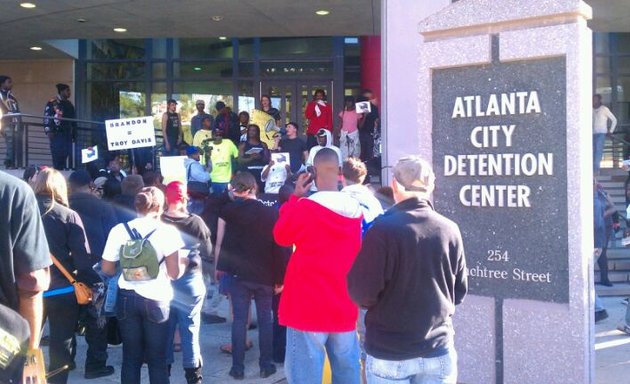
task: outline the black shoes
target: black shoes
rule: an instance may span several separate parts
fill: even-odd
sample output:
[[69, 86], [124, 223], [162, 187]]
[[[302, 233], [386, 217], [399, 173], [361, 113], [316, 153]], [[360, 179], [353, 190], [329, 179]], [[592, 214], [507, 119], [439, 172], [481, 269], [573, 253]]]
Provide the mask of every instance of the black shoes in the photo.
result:
[[277, 370], [275, 365], [272, 364], [267, 367], [260, 370], [260, 377], [262, 378], [266, 378], [276, 373]]
[[202, 322], [206, 324], [210, 324], [225, 323], [226, 319], [222, 317], [219, 316], [206, 313], [202, 313], [201, 318], [202, 316]]
[[606, 279], [607, 280], [602, 280], [598, 283], [597, 284], [608, 287], [612, 287], [613, 285], [610, 281]]
[[86, 378], [84, 379], [92, 379], [109, 376], [113, 374], [114, 374], [115, 370], [113, 366], [103, 366], [98, 368], [92, 369], [86, 369], [84, 377]]
[[239, 370], [237, 370], [234, 368], [233, 368], [229, 371], [229, 375], [235, 379], [238, 380], [243, 380], [244, 378], [244, 372]]
[[595, 311], [595, 323], [607, 319], [609, 316], [606, 310]]

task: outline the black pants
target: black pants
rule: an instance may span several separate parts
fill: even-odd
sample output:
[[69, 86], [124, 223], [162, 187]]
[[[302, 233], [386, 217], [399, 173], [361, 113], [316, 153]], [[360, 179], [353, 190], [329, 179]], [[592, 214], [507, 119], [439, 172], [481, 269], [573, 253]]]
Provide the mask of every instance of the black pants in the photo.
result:
[[50, 141], [50, 145], [51, 153], [52, 157], [53, 167], [58, 170], [62, 170], [66, 168], [66, 162], [72, 151], [72, 137], [69, 135], [61, 133], [57, 133]]
[[[49, 338], [49, 348], [50, 362], [48, 370], [50, 372], [67, 365], [71, 365], [74, 359], [74, 352], [75, 346], [73, 341], [79, 315], [79, 309], [74, 292], [70, 293], [44, 298], [44, 321], [48, 318], [50, 335]], [[63, 384], [67, 383], [69, 371], [67, 369], [50, 378], [47, 383], [56, 384]]]
[[608, 243], [610, 239], [612, 232], [612, 228], [609, 226], [607, 226], [606, 233], [606, 240], [601, 253], [598, 259], [597, 258], [597, 263], [599, 267], [600, 273], [600, 282], [609, 282], [608, 271], [608, 262], [607, 255]]
[[274, 295], [272, 300], [273, 318], [273, 361], [279, 363], [283, 363], [285, 359], [286, 343], [286, 327], [279, 324], [279, 320], [278, 313], [279, 305], [281, 294], [277, 295]]
[[372, 159], [374, 155], [374, 139], [372, 133], [364, 131], [359, 131], [359, 138], [361, 146], [361, 161], [368, 161]]
[[108, 345], [107, 338], [107, 331], [108, 331], [106, 318], [101, 320], [102, 326], [99, 326], [99, 320], [88, 310], [87, 306], [84, 306], [85, 314], [86, 331], [85, 332], [85, 339], [88, 346], [85, 363], [85, 371], [95, 370], [105, 366], [108, 357], [107, 350]]

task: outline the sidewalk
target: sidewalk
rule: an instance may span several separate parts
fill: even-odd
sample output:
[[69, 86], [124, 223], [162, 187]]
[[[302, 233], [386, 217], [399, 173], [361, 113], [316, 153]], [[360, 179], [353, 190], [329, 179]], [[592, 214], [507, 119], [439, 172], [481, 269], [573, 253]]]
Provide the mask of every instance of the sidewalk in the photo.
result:
[[595, 325], [595, 384], [615, 384], [628, 382], [630, 375], [630, 336], [615, 329], [623, 320], [625, 315], [626, 307], [621, 301], [624, 297], [616, 296], [618, 297], [603, 297], [604, 305], [609, 315], [607, 319], [600, 322]]
[[[231, 355], [220, 352], [219, 348], [222, 344], [230, 342], [231, 332], [231, 327], [229, 323], [207, 325], [203, 324], [201, 328], [201, 348], [204, 361], [203, 374], [205, 383], [228, 383], [261, 384], [281, 384], [285, 383], [283, 368], [281, 364], [276, 364], [279, 372], [265, 379], [259, 379], [258, 354], [258, 330], [248, 330], [248, 337], [254, 342], [254, 347], [246, 353], [245, 370], [245, 380], [239, 381], [234, 380], [228, 375], [231, 365]], [[107, 384], [120, 383], [120, 369], [122, 365], [122, 346], [112, 346], [108, 349], [109, 357], [108, 364], [115, 367], [116, 371], [112, 376], [90, 380], [85, 380], [83, 376], [85, 356], [87, 346], [83, 337], [77, 337], [77, 353], [76, 358], [77, 368], [70, 373], [68, 383]], [[171, 384], [185, 384], [184, 373], [181, 363], [182, 356], [181, 352], [175, 354], [175, 363], [172, 368]], [[142, 371], [142, 383], [149, 383], [147, 366], [144, 365]], [[45, 355], [48, 348], [44, 347]]]

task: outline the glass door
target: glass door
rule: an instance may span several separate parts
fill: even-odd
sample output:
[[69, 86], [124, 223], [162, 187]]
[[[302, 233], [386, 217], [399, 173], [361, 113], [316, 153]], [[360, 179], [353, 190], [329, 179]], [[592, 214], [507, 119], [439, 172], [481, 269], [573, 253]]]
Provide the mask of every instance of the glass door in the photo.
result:
[[304, 113], [307, 103], [311, 100], [316, 89], [323, 89], [326, 93], [328, 103], [333, 107], [333, 82], [329, 80], [317, 81], [319, 80], [288, 80], [286, 81], [267, 81], [261, 82], [260, 91], [260, 96], [265, 95], [269, 95], [272, 102], [272, 106], [279, 110], [283, 124], [293, 121], [297, 122], [300, 126], [300, 131], [303, 135], [307, 122]]

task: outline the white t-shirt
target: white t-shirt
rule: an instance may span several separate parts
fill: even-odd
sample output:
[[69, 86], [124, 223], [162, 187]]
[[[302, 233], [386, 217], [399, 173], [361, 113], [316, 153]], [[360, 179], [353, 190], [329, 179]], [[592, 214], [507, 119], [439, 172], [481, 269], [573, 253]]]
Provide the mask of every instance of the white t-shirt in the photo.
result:
[[593, 134], [606, 134], [608, 131], [608, 120], [611, 119], [610, 133], [614, 132], [617, 124], [617, 119], [607, 107], [603, 105], [593, 110], [592, 118], [593, 120]]
[[265, 193], [272, 194], [278, 194], [280, 189], [284, 184], [287, 178], [287, 173], [285, 165], [287, 163], [282, 163], [280, 164], [274, 164], [271, 168], [266, 178], [262, 176], [267, 168], [269, 168], [269, 165], [266, 165], [261, 174], [261, 181], [265, 182]]
[[[163, 223], [153, 218], [142, 217], [133, 220], [128, 223], [131, 230], [135, 229], [144, 237], [156, 228], [154, 233], [148, 239], [156, 251], [158, 259], [160, 262], [159, 273], [156, 279], [147, 281], [128, 281], [121, 275], [118, 281], [119, 289], [133, 290], [139, 295], [148, 299], [159, 301], [170, 301], [173, 297], [173, 292], [170, 279], [167, 273], [164, 257], [172, 254], [185, 246], [180, 234], [178, 230], [174, 227]], [[117, 262], [120, 258], [120, 251], [121, 247], [130, 237], [123, 224], [119, 224], [110, 231], [103, 253], [102, 259], [112, 262]]]

